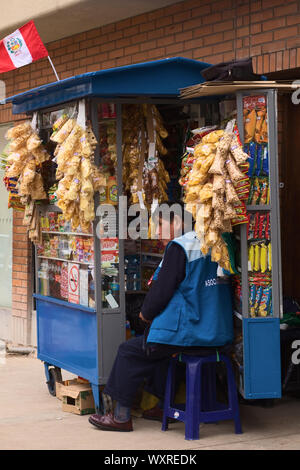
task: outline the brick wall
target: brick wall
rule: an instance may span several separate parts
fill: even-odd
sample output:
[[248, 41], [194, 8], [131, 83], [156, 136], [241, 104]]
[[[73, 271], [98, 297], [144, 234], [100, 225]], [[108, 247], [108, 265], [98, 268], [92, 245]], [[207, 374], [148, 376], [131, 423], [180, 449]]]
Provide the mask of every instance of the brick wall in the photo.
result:
[[[283, 5], [281, 0], [186, 0], [158, 10], [126, 19], [117, 23], [110, 24], [47, 44], [47, 48], [61, 79], [91, 71], [175, 56], [181, 56], [211, 63], [252, 56], [255, 72], [262, 73], [300, 66], [300, 3], [296, 0], [286, 0]], [[2, 75], [1, 79], [5, 81], [8, 96], [54, 81], [55, 77], [47, 59], [43, 59], [31, 65]], [[24, 271], [14, 271], [13, 292], [14, 299], [13, 311], [22, 316], [27, 308], [27, 303], [25, 289], [26, 279], [21, 279], [16, 276], [28, 274], [28, 268], [23, 267]], [[24, 116], [12, 116], [10, 105], [5, 105], [0, 108], [0, 123], [21, 119]], [[17, 224], [14, 233], [14, 244], [23, 241], [17, 238], [23, 233]], [[24, 241], [25, 256], [23, 264], [28, 266], [26, 242]]]
[[30, 324], [32, 307], [32, 284], [31, 267], [32, 257], [31, 245], [27, 236], [27, 228], [21, 224], [25, 213], [18, 211], [14, 211], [13, 216], [13, 228], [12, 279], [12, 329], [15, 342], [22, 343], [27, 343], [31, 333], [28, 329]]

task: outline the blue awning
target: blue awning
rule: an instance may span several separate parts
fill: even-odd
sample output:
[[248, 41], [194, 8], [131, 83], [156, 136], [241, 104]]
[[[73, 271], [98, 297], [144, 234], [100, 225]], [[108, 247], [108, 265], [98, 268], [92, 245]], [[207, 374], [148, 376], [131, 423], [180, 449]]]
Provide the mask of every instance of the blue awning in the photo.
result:
[[204, 82], [201, 72], [204, 68], [209, 67], [211, 64], [180, 57], [175, 57], [114, 68], [87, 73], [44, 85], [5, 99], [13, 104], [13, 114], [24, 113], [58, 105], [67, 102], [85, 97], [116, 98], [133, 97], [174, 98], [179, 96], [179, 89]]

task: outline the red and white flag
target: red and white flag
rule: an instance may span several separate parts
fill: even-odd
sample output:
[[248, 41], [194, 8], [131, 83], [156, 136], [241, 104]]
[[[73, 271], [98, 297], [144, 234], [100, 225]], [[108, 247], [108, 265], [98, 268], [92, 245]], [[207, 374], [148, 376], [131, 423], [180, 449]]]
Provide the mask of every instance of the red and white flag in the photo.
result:
[[35, 26], [33, 21], [31, 21], [18, 29], [13, 33], [7, 36], [2, 40], [0, 42], [0, 73], [7, 72], [12, 70], [29, 64], [39, 59], [50, 56], [41, 39]]

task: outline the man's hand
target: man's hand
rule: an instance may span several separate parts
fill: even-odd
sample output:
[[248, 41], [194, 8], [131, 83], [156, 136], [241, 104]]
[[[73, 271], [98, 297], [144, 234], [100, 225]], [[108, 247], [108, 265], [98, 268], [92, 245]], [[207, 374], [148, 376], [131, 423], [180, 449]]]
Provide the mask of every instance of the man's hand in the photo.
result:
[[150, 321], [145, 319], [142, 314], [140, 311], [139, 318], [146, 323], [152, 323]]

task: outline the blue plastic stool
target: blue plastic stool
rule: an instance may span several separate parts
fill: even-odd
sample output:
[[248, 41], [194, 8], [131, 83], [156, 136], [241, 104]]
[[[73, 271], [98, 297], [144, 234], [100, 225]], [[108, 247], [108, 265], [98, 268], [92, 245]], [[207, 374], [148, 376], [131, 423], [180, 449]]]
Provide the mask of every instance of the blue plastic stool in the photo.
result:
[[[199, 439], [199, 427], [200, 423], [208, 423], [217, 422], [223, 420], [234, 420], [236, 434], [242, 433], [240, 420], [238, 399], [234, 375], [230, 359], [226, 356], [222, 354], [216, 354], [204, 357], [183, 354], [172, 358], [169, 367], [165, 392], [164, 409], [162, 428], [165, 432], [168, 428], [168, 418], [174, 418], [185, 423], [185, 440], [195, 440]], [[174, 399], [175, 370], [178, 359], [186, 364], [186, 402], [185, 409], [179, 405], [173, 405]], [[228, 394], [229, 401], [228, 405], [217, 402], [216, 391], [216, 363], [220, 361], [225, 363], [227, 372]]]

